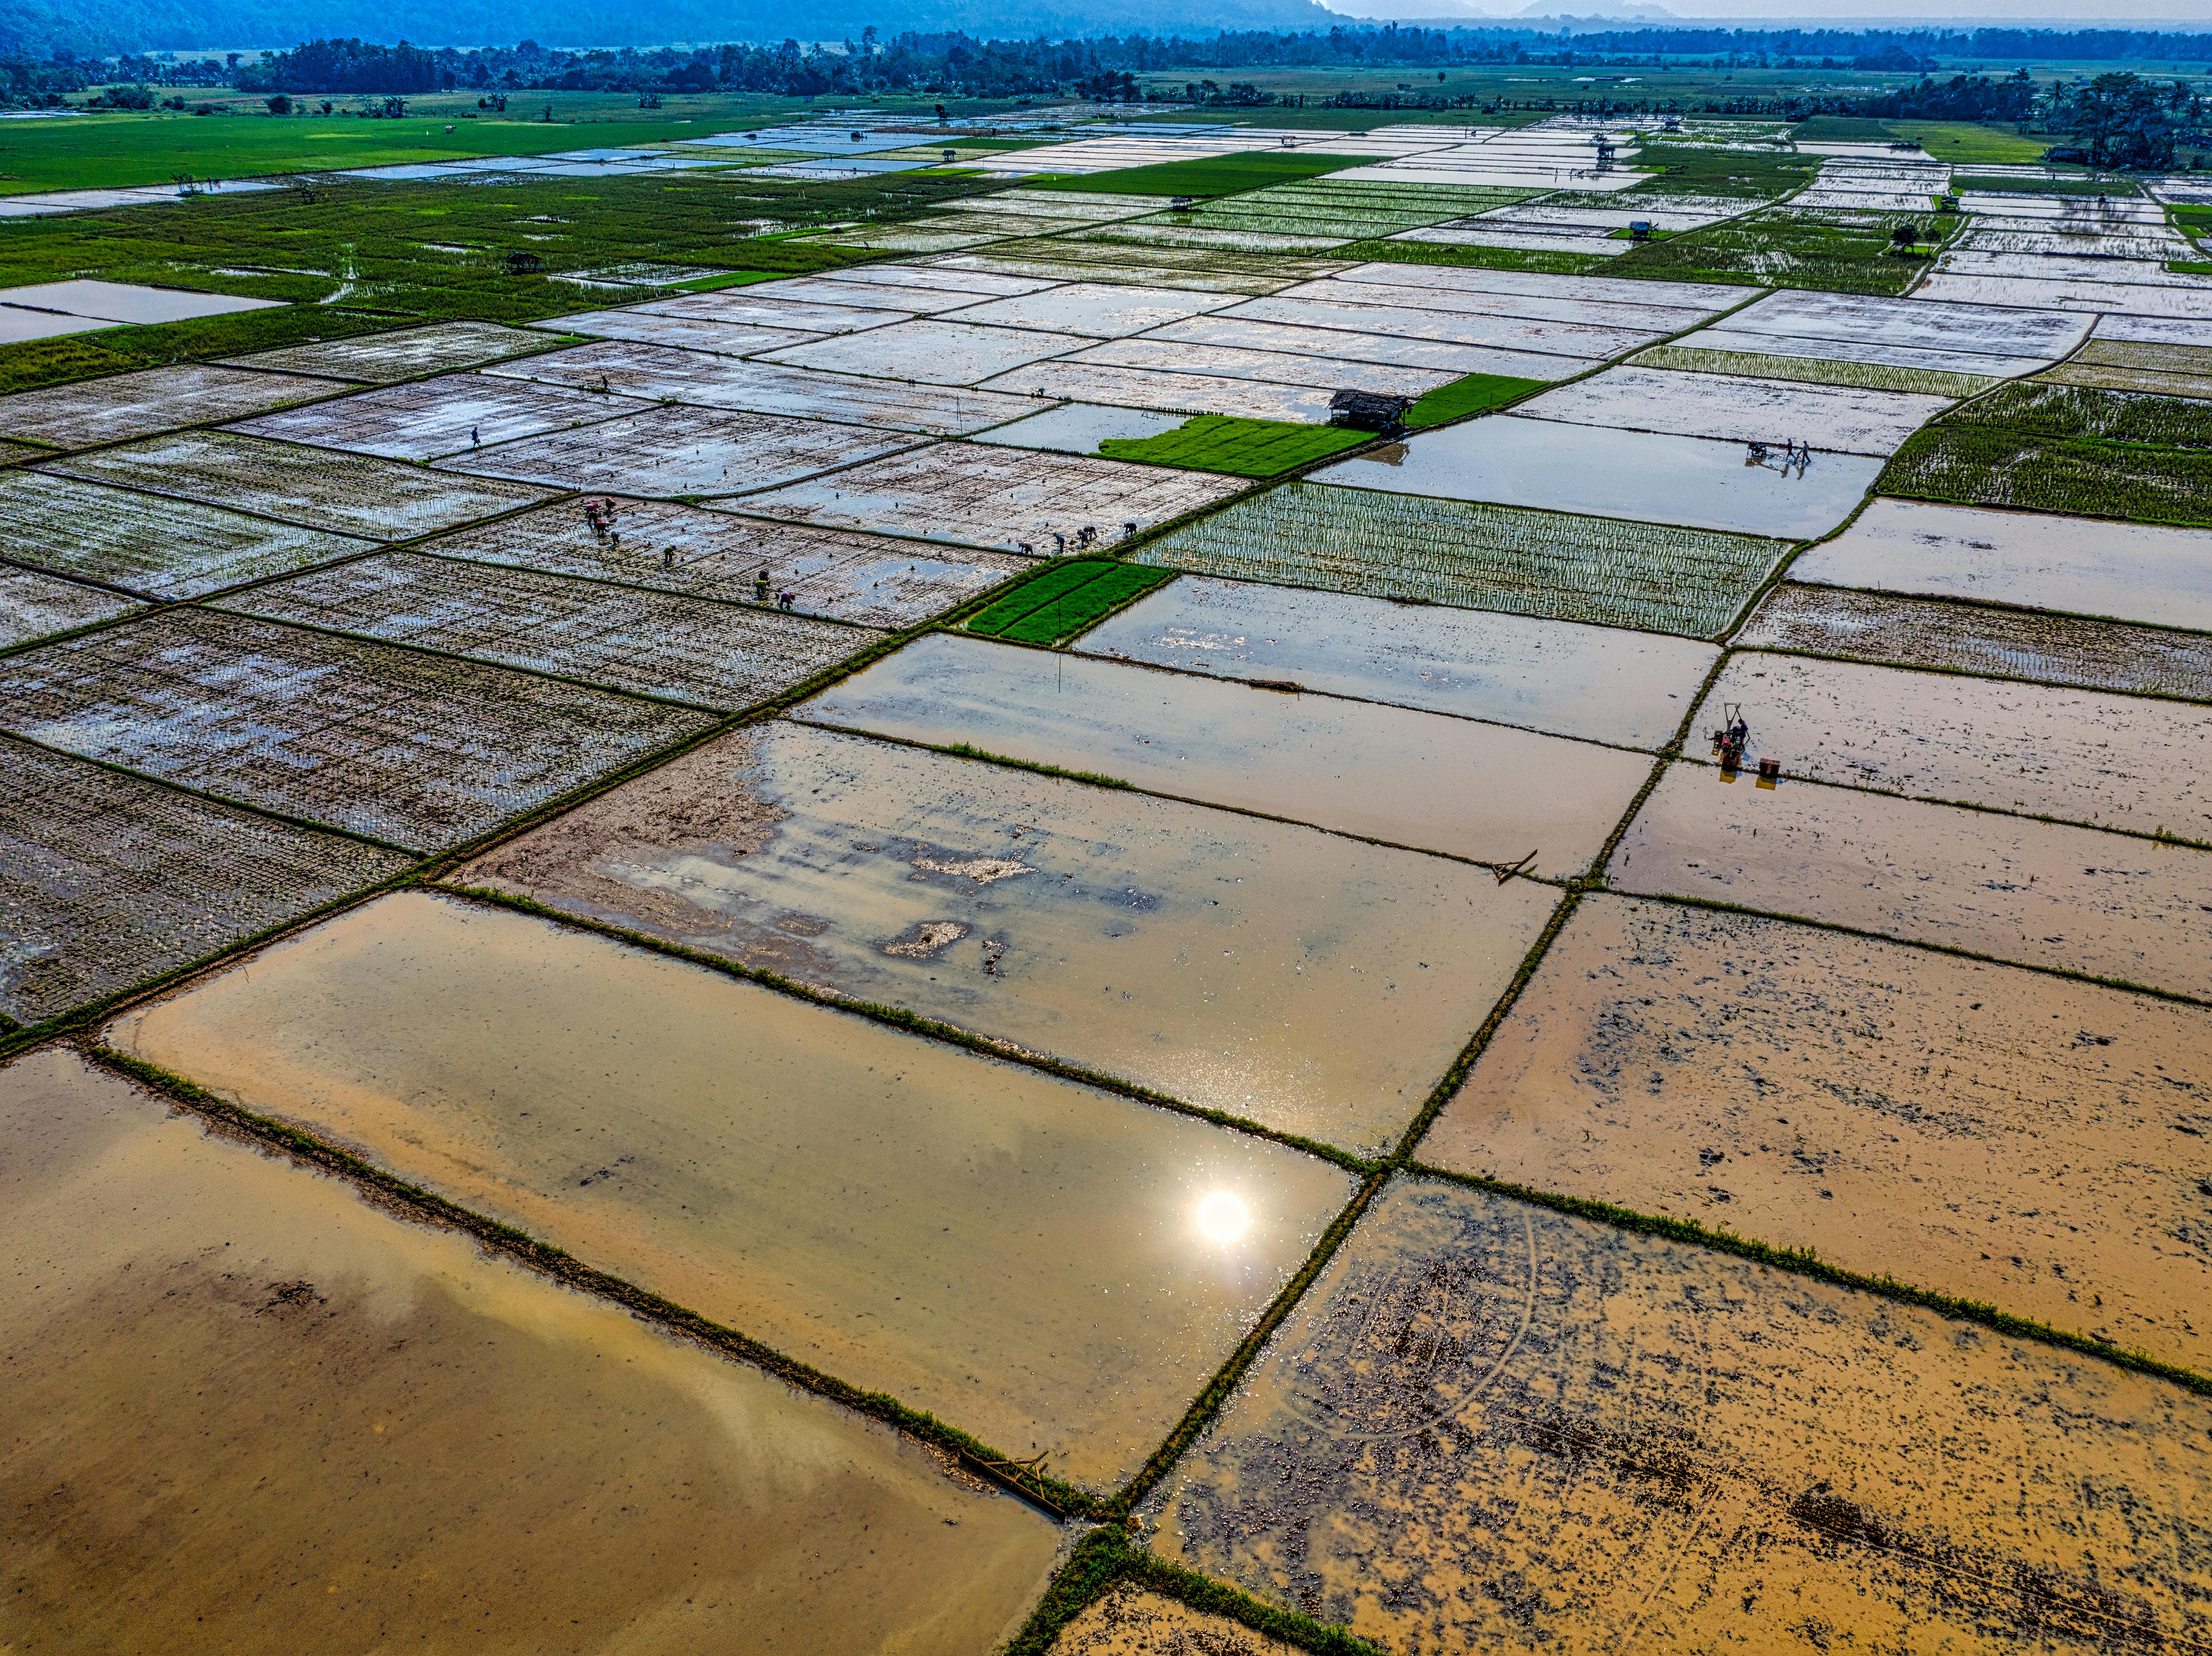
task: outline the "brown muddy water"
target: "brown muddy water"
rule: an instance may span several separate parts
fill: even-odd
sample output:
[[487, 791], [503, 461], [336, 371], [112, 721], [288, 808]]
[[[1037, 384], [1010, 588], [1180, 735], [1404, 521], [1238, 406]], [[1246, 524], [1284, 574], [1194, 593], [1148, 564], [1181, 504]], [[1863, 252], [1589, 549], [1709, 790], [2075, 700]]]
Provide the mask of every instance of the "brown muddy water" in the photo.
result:
[[1403, 1179], [1384, 1192], [1212, 1427], [1145, 1508], [1155, 1545], [1166, 1556], [1414, 1656], [1501, 1650], [2078, 1652], [2197, 1648], [2212, 1635], [2203, 1584], [2212, 1562], [2212, 1400], [2115, 1367], [1692, 1246], [1644, 1237], [1443, 1184]]
[[1739, 703], [1752, 730], [1747, 759], [1778, 758], [1788, 776], [2145, 833], [2156, 831], [2203, 843], [2212, 838], [2212, 709], [2179, 703], [1752, 652], [1732, 655], [1702, 704], [1693, 738], [1720, 724], [1725, 704]]
[[1681, 896], [1822, 922], [2007, 959], [2212, 999], [2212, 852], [2082, 828], [1795, 781], [1763, 788], [1747, 772], [1732, 780], [1708, 764], [1673, 764], [1627, 831], [1608, 870], [1614, 887], [1639, 894]]
[[1769, 919], [1597, 895], [1577, 910], [1417, 1155], [1429, 1165], [1717, 1226], [1874, 1277], [1887, 1275], [2212, 1373], [2212, 1205], [2202, 1187], [2212, 1124], [2212, 1010]]
[[900, 1032], [542, 919], [404, 892], [342, 916], [112, 1026], [113, 1043], [247, 1105], [351, 1147], [375, 1163], [866, 1389], [886, 1391], [1013, 1454], [1049, 1453], [1054, 1474], [1106, 1483], [1140, 1465], [1349, 1197], [1351, 1175], [1292, 1149]]
[[974, 1486], [912, 1441], [485, 1254], [464, 1238], [394, 1220], [339, 1183], [219, 1137], [64, 1049], [45, 1048], [0, 1070], [0, 1256], [11, 1287], [1, 1306], [0, 1648], [27, 1652], [384, 1653], [404, 1647], [486, 1653], [893, 1649], [968, 1656], [1009, 1634], [1042, 1586], [1056, 1554], [1057, 1526], [1008, 1497]]
[[1554, 888], [1448, 861], [1272, 822], [779, 721], [730, 734], [609, 793], [457, 871], [455, 884], [491, 886], [699, 947], [860, 1001], [894, 1004], [1208, 1107], [1369, 1154], [1392, 1145], [1517, 969], [1557, 900]]
[[939, 746], [965, 744], [988, 753], [1113, 777], [1139, 788], [1484, 861], [1510, 864], [1535, 851], [1528, 871], [1558, 879], [1584, 870], [1649, 773], [1650, 761], [1640, 755], [1456, 719], [933, 634], [839, 684], [795, 710], [793, 717]]

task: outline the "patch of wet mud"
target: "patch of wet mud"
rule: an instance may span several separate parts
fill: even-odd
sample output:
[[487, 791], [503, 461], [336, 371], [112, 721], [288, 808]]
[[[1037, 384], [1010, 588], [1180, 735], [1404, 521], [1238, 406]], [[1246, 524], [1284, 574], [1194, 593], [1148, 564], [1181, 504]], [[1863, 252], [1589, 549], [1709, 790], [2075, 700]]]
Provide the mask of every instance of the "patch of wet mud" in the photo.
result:
[[[1055, 1474], [1109, 1482], [1139, 1466], [1315, 1243], [1352, 1187], [1344, 1171], [1280, 1146], [902, 1033], [538, 918], [405, 892], [353, 910], [111, 1026], [116, 1044], [359, 1153], [376, 1164], [864, 1388], [888, 1391], [1012, 1454], [1048, 1453]], [[1216, 1237], [1200, 1228], [1199, 1205], [1218, 1191], [1233, 1197], [1239, 1222]]]
[[1230, 1404], [1146, 1508], [1156, 1546], [1165, 1556], [1413, 1656], [1498, 1649], [2045, 1650], [2178, 1647], [2212, 1635], [2201, 1583], [2212, 1549], [2206, 1443], [2212, 1403], [2166, 1384], [1697, 1248], [1634, 1235], [1455, 1187], [1403, 1179], [1383, 1193]]
[[1115, 1586], [1091, 1604], [1062, 1630], [1050, 1647], [1051, 1656], [1293, 1656], [1292, 1647], [1220, 1616], [1208, 1614], [1155, 1593], [1127, 1586]]
[[398, 1647], [562, 1652], [898, 1648], [966, 1654], [1005, 1636], [1040, 1589], [1055, 1554], [1056, 1527], [1010, 1498], [967, 1489], [918, 1446], [751, 1370], [672, 1340], [625, 1313], [485, 1256], [465, 1239], [394, 1221], [339, 1184], [217, 1137], [64, 1050], [46, 1048], [0, 1071], [0, 1253], [11, 1288], [0, 1307], [0, 1409], [10, 1423], [0, 1470], [0, 1646], [11, 1650], [374, 1653]]
[[1680, 895], [1819, 922], [2212, 999], [2212, 850], [1786, 779], [1775, 788], [1704, 764], [1673, 764], [1626, 831], [1608, 869], [1615, 888], [1644, 895]]
[[1300, 828], [782, 722], [730, 734], [614, 790], [458, 871], [456, 883], [492, 886], [705, 949], [856, 999], [896, 1005], [1272, 1126], [1372, 1154], [1392, 1144], [1514, 974], [1557, 900], [1553, 887]]
[[1871, 1276], [1889, 1276], [2212, 1372], [2212, 1207], [2202, 1185], [2212, 1119], [2212, 1011], [1768, 919], [1597, 895], [1579, 908], [1417, 1154], [1428, 1165], [1720, 1227]]

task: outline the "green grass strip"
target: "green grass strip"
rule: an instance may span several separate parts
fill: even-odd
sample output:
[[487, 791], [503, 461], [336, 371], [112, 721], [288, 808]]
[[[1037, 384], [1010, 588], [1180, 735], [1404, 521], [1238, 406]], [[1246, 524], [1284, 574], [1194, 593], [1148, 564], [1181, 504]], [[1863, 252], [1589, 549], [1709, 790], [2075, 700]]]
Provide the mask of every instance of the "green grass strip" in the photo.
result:
[[1108, 574], [1088, 582], [1061, 599], [1051, 600], [1010, 626], [1000, 636], [1011, 641], [1048, 645], [1086, 630], [1111, 612], [1173, 576], [1171, 572], [1151, 567], [1115, 565]]
[[1003, 634], [1009, 627], [1054, 600], [1062, 598], [1118, 566], [1101, 560], [1078, 560], [1051, 564], [981, 611], [966, 624], [969, 631], [993, 637]]
[[1200, 415], [1170, 431], [1143, 438], [1108, 438], [1100, 442], [1097, 452], [1107, 457], [1259, 478], [1273, 477], [1370, 441], [1372, 434], [1333, 426], [1218, 415]]
[[1410, 429], [1420, 429], [1440, 424], [1492, 409], [1546, 388], [1547, 382], [1510, 376], [1476, 374], [1466, 375], [1429, 392], [1418, 399], [1406, 415], [1404, 423]]

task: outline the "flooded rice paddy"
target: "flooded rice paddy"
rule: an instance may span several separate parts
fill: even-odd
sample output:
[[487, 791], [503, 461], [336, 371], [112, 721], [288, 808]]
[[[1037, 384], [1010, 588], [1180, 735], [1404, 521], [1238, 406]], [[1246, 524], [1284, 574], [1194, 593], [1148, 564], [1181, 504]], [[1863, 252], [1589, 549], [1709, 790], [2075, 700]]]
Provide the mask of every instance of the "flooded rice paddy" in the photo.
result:
[[79, 585], [57, 577], [33, 571], [0, 567], [0, 648], [111, 618], [133, 607], [131, 600], [115, 594]]
[[2094, 1361], [1727, 1257], [1431, 1182], [1405, 1179], [1389, 1188], [1231, 1401], [1146, 1507], [1146, 1535], [1167, 1557], [1414, 1656], [1480, 1648], [1833, 1647], [2077, 1650], [2197, 1641], [2212, 1630], [2196, 1581], [2211, 1543], [2202, 1442], [2212, 1422], [2208, 1400]]
[[1736, 637], [1743, 644], [1915, 667], [1982, 673], [2102, 690], [2212, 702], [2212, 635], [2052, 614], [1785, 583], [1774, 588]]
[[724, 737], [456, 870], [455, 883], [500, 889], [721, 955], [838, 995], [902, 1008], [1274, 1129], [1372, 1155], [1393, 1144], [1518, 967], [1558, 898], [1548, 886], [1278, 824], [779, 722]]
[[252, 435], [408, 460], [429, 460], [557, 429], [597, 423], [650, 406], [632, 399], [532, 385], [488, 374], [464, 373], [351, 395], [239, 423], [232, 428]]
[[1656, 748], [1671, 739], [1719, 652], [1708, 646], [1653, 635], [1434, 606], [1411, 607], [1379, 599], [1186, 575], [1084, 634], [1076, 647], [1086, 653], [1254, 682], [1294, 682], [1304, 689], [1493, 721], [1628, 746]]
[[1842, 535], [1801, 557], [1790, 571], [1796, 581], [1983, 600], [2212, 632], [2212, 532], [1884, 499], [1875, 501]]
[[482, 1252], [466, 1239], [397, 1220], [334, 1181], [217, 1135], [64, 1049], [47, 1049], [0, 1068], [0, 1127], [9, 1148], [0, 1245], [15, 1291], [1, 1312], [13, 1417], [36, 1423], [0, 1462], [0, 1499], [15, 1517], [0, 1637], [28, 1648], [374, 1652], [403, 1643], [590, 1653], [637, 1641], [662, 1651], [782, 1645], [969, 1653], [1008, 1634], [1052, 1568], [1058, 1526], [1007, 1496], [985, 1491], [901, 1437]]
[[[1297, 1151], [911, 1036], [527, 916], [408, 892], [347, 914], [112, 1027], [115, 1044], [247, 1105], [356, 1147], [378, 1164], [858, 1385], [890, 1392], [1024, 1458], [1045, 1452], [1060, 1476], [1109, 1483], [1134, 1471], [1305, 1254], [1353, 1188], [1349, 1173]], [[1224, 1191], [1243, 1217], [1229, 1240], [1207, 1235], [1198, 1210]]]
[[1417, 1155], [1428, 1165], [1717, 1226], [1871, 1276], [1909, 1281], [2212, 1374], [2212, 1259], [2205, 1253], [2198, 1137], [2212, 1123], [2212, 1010], [1759, 917], [1598, 896], [1585, 899]]
[[389, 383], [430, 374], [444, 373], [538, 351], [560, 343], [559, 336], [483, 322], [455, 321], [351, 338], [316, 342], [264, 352], [236, 360], [234, 365], [369, 383]]
[[116, 375], [83, 384], [21, 393], [0, 399], [0, 434], [65, 449], [141, 436], [182, 425], [221, 422], [333, 393], [334, 387], [320, 381], [203, 364], [186, 364]]
[[1767, 788], [1700, 764], [1672, 764], [1624, 837], [1608, 872], [1616, 888], [1644, 894], [1670, 894], [1817, 921], [2002, 959], [2212, 999], [2212, 851], [2080, 827], [1801, 782]]
[[0, 721], [9, 731], [46, 746], [179, 782], [250, 806], [422, 849], [457, 844], [526, 808], [711, 725], [712, 715], [499, 668], [246, 618], [182, 608], [0, 660]]
[[964, 745], [984, 753], [1110, 778], [1152, 792], [1282, 818], [1376, 840], [1500, 865], [1520, 864], [1547, 878], [1567, 878], [1583, 870], [1651, 768], [1642, 754], [1416, 711], [1247, 685], [937, 634], [869, 667], [794, 709], [794, 717], [937, 746]]
[[878, 632], [754, 607], [405, 552], [393, 551], [264, 586], [231, 600], [229, 606], [255, 615], [424, 648], [714, 708], [740, 708], [803, 682], [884, 636]]
[[1759, 715], [1747, 758], [1778, 758], [1787, 776], [2212, 844], [2212, 708], [2139, 697], [1747, 652], [1733, 654], [1702, 705], [1695, 734], [1719, 726], [1723, 705], [1734, 702]]

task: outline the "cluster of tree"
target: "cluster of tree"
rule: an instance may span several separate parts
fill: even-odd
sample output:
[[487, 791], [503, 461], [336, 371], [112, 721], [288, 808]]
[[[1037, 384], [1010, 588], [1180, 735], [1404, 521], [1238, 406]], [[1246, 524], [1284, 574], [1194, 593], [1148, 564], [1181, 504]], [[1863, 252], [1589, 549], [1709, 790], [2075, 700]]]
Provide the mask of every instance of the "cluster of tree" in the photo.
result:
[[2045, 121], [2052, 129], [2072, 135], [2081, 142], [2055, 152], [2062, 159], [2074, 159], [2100, 167], [2168, 169], [2176, 164], [2179, 144], [2203, 141], [2204, 108], [2202, 101], [2180, 81], [2165, 88], [2131, 73], [2110, 72], [2069, 85], [2062, 81], [2051, 89]]

